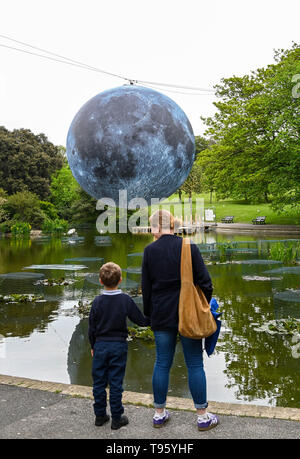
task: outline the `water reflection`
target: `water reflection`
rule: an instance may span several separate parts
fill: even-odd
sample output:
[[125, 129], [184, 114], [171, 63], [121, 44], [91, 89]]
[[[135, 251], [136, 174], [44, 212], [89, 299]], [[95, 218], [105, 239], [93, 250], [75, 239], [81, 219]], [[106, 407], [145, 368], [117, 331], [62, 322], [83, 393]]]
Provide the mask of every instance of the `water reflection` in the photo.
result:
[[0, 332], [4, 337], [8, 336], [24, 338], [25, 337], [29, 337], [34, 331], [43, 332], [47, 329], [48, 324], [53, 320], [51, 318], [54, 312], [58, 310], [59, 304], [58, 302], [45, 303], [39, 302], [35, 302], [31, 303], [9, 303], [11, 304], [0, 303], [0, 313], [1, 321]]
[[77, 324], [75, 329], [73, 333], [69, 344], [68, 351], [67, 367], [70, 380], [72, 384], [86, 385], [91, 386], [92, 384], [91, 369], [91, 364], [92, 360], [91, 355], [91, 350], [89, 342], [87, 338], [88, 334], [88, 318], [84, 318]]
[[[209, 399], [223, 401], [234, 401], [296, 407], [300, 407], [298, 390], [300, 374], [299, 369], [300, 358], [295, 358], [293, 337], [286, 335], [270, 335], [264, 332], [256, 332], [255, 327], [271, 320], [290, 316], [299, 318], [299, 301], [296, 294], [299, 289], [299, 276], [288, 270], [282, 271], [282, 263], [269, 261], [265, 256], [269, 241], [250, 240], [249, 236], [211, 233], [195, 235], [194, 241], [199, 244], [211, 244], [211, 250], [203, 251], [214, 286], [214, 295], [218, 300], [222, 313], [222, 328], [215, 355], [205, 361]], [[44, 297], [45, 303], [0, 303], [0, 334], [4, 336], [6, 355], [0, 357], [0, 373], [87, 385], [92, 385], [90, 348], [87, 335], [88, 320], [78, 315], [78, 310], [74, 307], [83, 296], [92, 299], [99, 291], [97, 262], [115, 261], [123, 268], [124, 288], [135, 288], [136, 301], [141, 305], [141, 296], [137, 288], [140, 284], [140, 269], [143, 249], [152, 239], [151, 235], [112, 235], [109, 241], [95, 243], [95, 233], [86, 231], [82, 233], [84, 241], [75, 247], [56, 240], [14, 242], [8, 239], [0, 239], [0, 273], [19, 272], [26, 266], [71, 263], [85, 259], [86, 269], [72, 273], [59, 271], [50, 274], [57, 277], [65, 276], [75, 281], [66, 286], [35, 286]], [[125, 378], [125, 390], [152, 392], [151, 380], [155, 354], [154, 344], [136, 340], [129, 343], [128, 363]], [[178, 343], [170, 379], [170, 395], [189, 397], [186, 369], [180, 343]], [[225, 255], [225, 260], [220, 264], [215, 243], [229, 240], [241, 243]], [[8, 290], [17, 288], [16, 283], [10, 288], [6, 288], [5, 293], [17, 293]], [[33, 282], [30, 287], [28, 293], [32, 292]]]
[[[262, 324], [278, 317], [279, 313], [277, 303], [273, 301], [272, 281], [258, 282], [246, 282], [242, 277], [245, 272], [244, 265], [231, 265], [229, 269], [230, 281], [227, 272], [220, 273], [225, 265], [213, 266], [211, 274], [214, 280], [215, 292], [221, 304], [221, 308], [224, 312], [223, 317], [227, 331], [221, 335], [221, 340], [218, 346], [218, 351], [224, 352], [226, 361], [225, 373], [227, 377], [226, 387], [235, 388], [237, 400], [251, 401], [257, 399], [264, 399], [280, 406], [299, 406], [299, 386], [300, 380], [299, 361], [293, 357], [291, 350], [292, 338], [280, 335], [270, 335], [266, 333], [257, 333], [254, 329], [253, 324]], [[252, 265], [252, 269], [246, 269], [247, 274], [251, 273], [259, 276], [265, 272], [267, 266], [257, 265]], [[288, 279], [286, 285], [291, 285], [292, 279]], [[216, 271], [218, 273], [217, 277], [213, 275]], [[287, 316], [281, 311], [281, 315]]]
[[[130, 390], [139, 392], [152, 393], [152, 373], [155, 357], [155, 344], [136, 340], [128, 343], [129, 348], [124, 385], [124, 390]], [[91, 361], [90, 346], [87, 338], [88, 328], [88, 319], [85, 318], [80, 320], [75, 329], [71, 339], [68, 351], [68, 371], [70, 378], [70, 383], [92, 386], [91, 367]], [[185, 397], [189, 396], [186, 370], [183, 355], [179, 342], [177, 347], [170, 379], [170, 394]]]

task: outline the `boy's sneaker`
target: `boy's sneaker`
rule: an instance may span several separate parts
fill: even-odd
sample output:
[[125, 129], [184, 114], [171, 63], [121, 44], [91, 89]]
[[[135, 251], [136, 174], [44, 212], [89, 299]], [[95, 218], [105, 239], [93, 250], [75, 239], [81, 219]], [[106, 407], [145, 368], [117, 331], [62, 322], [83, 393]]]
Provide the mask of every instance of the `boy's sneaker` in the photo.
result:
[[204, 431], [209, 430], [217, 426], [219, 422], [219, 420], [217, 416], [211, 413], [208, 412], [203, 415], [198, 415], [197, 426], [198, 424], [198, 430], [200, 431]]
[[170, 413], [166, 410], [164, 410], [164, 411], [161, 415], [156, 412], [154, 416], [153, 417], [153, 427], [156, 428], [161, 428], [164, 424], [168, 422], [170, 418]]
[[96, 416], [95, 421], [95, 425], [97, 426], [101, 426], [105, 423], [108, 422], [110, 418], [109, 415], [105, 414], [107, 415], [101, 416]]
[[119, 419], [112, 419], [111, 428], [111, 429], [116, 430], [128, 424], [129, 422], [128, 417], [124, 415]]

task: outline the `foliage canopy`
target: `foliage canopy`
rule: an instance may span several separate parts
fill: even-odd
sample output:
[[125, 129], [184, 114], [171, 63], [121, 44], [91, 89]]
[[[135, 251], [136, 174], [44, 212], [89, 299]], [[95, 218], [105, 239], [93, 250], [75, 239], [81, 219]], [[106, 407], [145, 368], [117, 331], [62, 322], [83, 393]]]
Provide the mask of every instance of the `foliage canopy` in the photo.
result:
[[207, 180], [216, 191], [219, 198], [245, 199], [255, 201], [272, 200], [272, 206], [278, 210], [283, 210], [286, 205], [299, 206], [300, 198], [300, 91], [296, 91], [295, 78], [298, 74], [300, 82], [300, 46], [294, 43], [291, 49], [275, 51], [275, 63], [254, 71], [249, 75], [222, 79], [220, 84], [215, 87], [219, 101], [214, 103], [218, 110], [214, 117], [202, 118], [207, 126], [206, 134], [216, 143], [203, 151], [199, 160]]
[[10, 195], [22, 191], [29, 191], [36, 194], [41, 199], [46, 199], [50, 193], [50, 187], [51, 177], [54, 172], [62, 167], [64, 159], [60, 147], [54, 146], [47, 138], [44, 134], [35, 135], [28, 129], [17, 129], [10, 131], [5, 128], [0, 126], [0, 187]]

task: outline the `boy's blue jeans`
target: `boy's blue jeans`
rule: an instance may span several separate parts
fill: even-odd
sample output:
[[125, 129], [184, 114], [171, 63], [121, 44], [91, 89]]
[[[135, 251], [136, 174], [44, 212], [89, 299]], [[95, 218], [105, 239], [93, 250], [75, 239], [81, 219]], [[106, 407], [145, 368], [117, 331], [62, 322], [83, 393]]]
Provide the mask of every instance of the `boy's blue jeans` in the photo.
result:
[[106, 388], [109, 384], [110, 393], [109, 398], [111, 413], [113, 419], [119, 419], [124, 412], [122, 402], [123, 382], [126, 366], [128, 347], [127, 342], [107, 341], [96, 341], [94, 348], [94, 352], [92, 366], [93, 388], [94, 404], [94, 414], [98, 417], [106, 415], [107, 400]]
[[[157, 408], [165, 408], [169, 382], [169, 374], [173, 361], [177, 339], [177, 329], [165, 331], [154, 331], [156, 346], [156, 359], [153, 374], [152, 381], [154, 397], [154, 406]], [[202, 340], [196, 340], [180, 336], [182, 346], [185, 360], [188, 370], [188, 379], [189, 387], [194, 403], [196, 409], [203, 409], [207, 407], [206, 382], [206, 376], [204, 371], [203, 362]]]

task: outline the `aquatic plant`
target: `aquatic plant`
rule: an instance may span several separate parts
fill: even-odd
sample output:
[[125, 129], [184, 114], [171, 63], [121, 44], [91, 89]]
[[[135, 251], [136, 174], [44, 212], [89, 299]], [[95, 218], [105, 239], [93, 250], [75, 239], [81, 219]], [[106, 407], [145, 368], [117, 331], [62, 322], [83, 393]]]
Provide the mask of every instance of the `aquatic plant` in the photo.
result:
[[294, 242], [279, 242], [272, 245], [269, 250], [269, 257], [274, 260], [281, 261], [286, 264], [291, 263], [296, 263], [296, 261], [300, 259], [300, 242]]
[[287, 339], [286, 341], [287, 345], [291, 352], [292, 357], [296, 359], [300, 358], [300, 319], [288, 317], [289, 318], [283, 319], [273, 320], [269, 321], [258, 327], [253, 322], [252, 326], [255, 326], [254, 330], [258, 332], [265, 332], [271, 335], [280, 335]]
[[138, 287], [134, 287], [126, 289], [123, 288], [123, 290], [127, 290], [127, 292], [130, 296], [135, 297], [142, 295], [142, 290], [141, 286], [136, 286]]
[[[155, 340], [153, 331], [150, 327], [146, 327], [132, 326], [133, 327], [128, 327], [128, 341], [132, 341], [134, 339], [140, 339], [145, 341], [149, 341], [153, 342]], [[75, 307], [78, 311], [80, 315], [84, 317], [88, 317], [89, 315], [92, 304], [92, 300], [87, 301], [79, 300], [77, 305]]]
[[218, 249], [220, 254], [220, 262], [225, 262], [227, 258], [228, 255], [230, 256], [228, 258], [231, 259], [231, 252], [228, 251], [236, 246], [236, 243], [229, 241], [228, 241], [224, 243], [218, 243], [217, 246]]
[[58, 279], [44, 279], [38, 280], [35, 284], [35, 285], [52, 286], [63, 286], [72, 285], [72, 284], [77, 281], [73, 279], [67, 279], [64, 277], [62, 277]]
[[12, 225], [10, 229], [13, 236], [16, 237], [29, 237], [31, 229], [31, 225], [29, 223], [23, 222], [16, 222], [16, 223]]
[[[254, 330], [259, 332], [264, 331], [271, 335], [276, 334], [291, 335], [300, 334], [300, 319], [289, 317], [285, 319], [272, 320], [265, 323], [258, 327], [255, 327]], [[252, 324], [253, 327], [259, 324]]]
[[153, 331], [152, 331], [150, 327], [139, 327], [135, 326], [137, 327], [128, 327], [128, 338], [129, 340], [136, 339], [141, 339], [145, 341], [153, 341], [155, 340]]
[[58, 219], [52, 220], [48, 218], [46, 219], [45, 219], [43, 224], [42, 227], [42, 232], [46, 234], [61, 234], [67, 232], [67, 231], [69, 227], [69, 223], [66, 221], [62, 219]]
[[81, 316], [84, 317], [88, 317], [89, 315], [93, 300], [87, 301], [79, 300], [77, 305], [75, 305], [75, 307], [78, 311]]
[[32, 294], [12, 294], [8, 295], [0, 295], [0, 303], [30, 303], [38, 301], [42, 301], [44, 299], [43, 296], [36, 296]]

